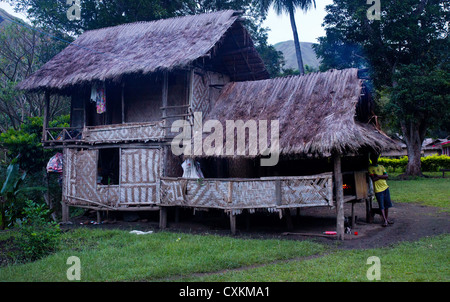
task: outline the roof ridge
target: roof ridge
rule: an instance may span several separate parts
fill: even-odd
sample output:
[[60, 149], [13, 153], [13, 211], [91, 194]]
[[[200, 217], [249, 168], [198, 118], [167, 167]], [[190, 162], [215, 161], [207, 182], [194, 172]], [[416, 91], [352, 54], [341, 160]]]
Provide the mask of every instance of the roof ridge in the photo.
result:
[[234, 17], [238, 18], [243, 12], [229, 9], [230, 10], [225, 10], [215, 11], [197, 14], [187, 15], [183, 15], [166, 18], [157, 19], [148, 21], [139, 21], [126, 23], [105, 27], [95, 29], [87, 30], [79, 36], [83, 35], [86, 33], [93, 33], [103, 31], [109, 29], [125, 27], [141, 24], [148, 24], [148, 25], [157, 23], [162, 22], [166, 22], [183, 19], [184, 18], [197, 18], [200, 16], [204, 16], [216, 14], [224, 15], [226, 13], [232, 13], [229, 17]]

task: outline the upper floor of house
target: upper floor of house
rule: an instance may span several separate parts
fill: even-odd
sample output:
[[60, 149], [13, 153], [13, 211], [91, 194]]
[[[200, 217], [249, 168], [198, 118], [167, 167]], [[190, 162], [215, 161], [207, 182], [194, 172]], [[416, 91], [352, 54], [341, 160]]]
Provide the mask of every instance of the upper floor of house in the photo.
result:
[[45, 146], [65, 145], [70, 143], [83, 144], [114, 143], [136, 141], [142, 142], [155, 141], [163, 141], [170, 137], [169, 129], [173, 121], [179, 119], [192, 120], [193, 112], [198, 111], [205, 113], [212, 107], [223, 86], [230, 81], [234, 82], [267, 79], [269, 75], [243, 22], [240, 12], [228, 10], [218, 12], [153, 21], [128, 24], [85, 32], [73, 43], [47, 63], [42, 68], [18, 85], [19, 89], [35, 92], [45, 92], [47, 107], [52, 93], [71, 97], [71, 127], [62, 129], [54, 129], [47, 127], [48, 121], [47, 114], [44, 119], [43, 141]]

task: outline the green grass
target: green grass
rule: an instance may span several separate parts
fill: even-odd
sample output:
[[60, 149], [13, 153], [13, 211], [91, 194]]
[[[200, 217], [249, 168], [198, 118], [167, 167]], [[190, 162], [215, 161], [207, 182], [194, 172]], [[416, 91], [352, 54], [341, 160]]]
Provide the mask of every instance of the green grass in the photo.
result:
[[282, 240], [249, 240], [209, 235], [196, 235], [161, 232], [148, 235], [137, 235], [118, 230], [95, 230], [80, 229], [64, 234], [64, 246], [62, 250], [41, 260], [32, 263], [11, 265], [0, 268], [0, 281], [67, 281], [66, 272], [69, 267], [66, 263], [68, 257], [75, 256], [80, 257], [82, 273], [81, 277], [82, 281], [148, 281], [195, 273], [210, 272], [305, 256], [321, 253], [325, 248], [321, 245], [308, 241], [301, 242]]
[[215, 282], [225, 282], [229, 281], [242, 282], [318, 282], [329, 281], [334, 282], [367, 281], [367, 270], [372, 266], [367, 264], [368, 257], [375, 256], [379, 257], [381, 264], [380, 269], [382, 282], [393, 281], [402, 282], [406, 281], [411, 282], [450, 282], [450, 265], [448, 260], [450, 256], [450, 235], [442, 235], [437, 237], [423, 239], [416, 242], [402, 243], [394, 247], [365, 250], [340, 250], [324, 256], [311, 259], [272, 264], [252, 269], [209, 275], [201, 277], [180, 279], [180, 281]]
[[401, 181], [403, 180], [387, 180], [390, 187], [391, 197], [394, 202], [406, 202], [419, 203], [424, 205], [438, 207], [446, 211], [450, 211], [450, 178], [419, 178], [417, 179]]
[[[450, 235], [444, 235], [384, 248], [365, 250], [341, 250], [309, 241], [240, 239], [226, 236], [184, 234], [165, 232], [159, 232], [147, 235], [137, 235], [119, 230], [97, 230], [85, 228], [79, 228], [63, 234], [61, 249], [57, 252], [38, 261], [24, 264], [11, 264], [0, 268], [0, 281], [67, 281], [66, 273], [70, 265], [65, 264], [69, 256], [79, 256], [81, 263], [81, 281], [159, 281], [163, 280], [192, 281], [367, 281], [366, 272], [369, 267], [366, 263], [368, 256], [378, 256], [381, 261], [381, 281], [449, 281]], [[390, 179], [389, 183], [394, 202], [409, 202], [438, 207], [448, 212], [450, 197], [450, 178], [421, 178], [416, 180], [403, 181]], [[15, 231], [0, 232], [0, 245], [8, 247]], [[0, 258], [14, 249], [0, 250]]]

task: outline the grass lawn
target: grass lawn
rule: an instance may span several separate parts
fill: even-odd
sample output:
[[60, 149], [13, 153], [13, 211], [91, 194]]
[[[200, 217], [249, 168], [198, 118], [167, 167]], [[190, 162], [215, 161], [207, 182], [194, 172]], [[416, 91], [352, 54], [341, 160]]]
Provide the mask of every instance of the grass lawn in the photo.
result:
[[450, 264], [448, 260], [450, 256], [450, 235], [443, 235], [432, 238], [425, 238], [417, 242], [407, 243], [402, 243], [394, 247], [365, 250], [339, 250], [323, 256], [307, 260], [292, 261], [268, 265], [252, 269], [208, 275], [202, 277], [181, 279], [180, 281], [190, 281], [205, 282], [216, 281], [225, 282], [229, 281], [244, 282], [308, 282], [312, 281], [317, 282], [329, 281], [333, 282], [368, 281], [366, 274], [371, 265], [367, 263], [367, 259], [372, 256], [380, 258], [380, 282], [387, 282], [393, 281], [402, 282], [406, 281], [411, 282], [450, 282]]
[[158, 279], [203, 272], [211, 272], [239, 267], [272, 262], [278, 260], [307, 256], [324, 252], [324, 246], [308, 241], [300, 242], [285, 240], [249, 240], [209, 235], [195, 235], [160, 232], [147, 235], [137, 235], [119, 230], [97, 230], [79, 229], [64, 234], [64, 241], [62, 250], [41, 260], [32, 263], [11, 265], [0, 268], [0, 281], [67, 281], [66, 272], [69, 267], [66, 263], [68, 257], [73, 256], [79, 257], [81, 262], [82, 281], [149, 281]]
[[450, 211], [450, 178], [417, 178], [419, 179], [407, 180], [388, 180], [391, 192], [391, 197], [394, 202], [412, 202], [441, 208], [445, 211]]
[[[8, 249], [15, 231], [0, 232], [0, 281], [67, 281], [66, 273], [70, 265], [65, 264], [69, 256], [79, 256], [81, 263], [81, 281], [227, 281], [367, 281], [366, 272], [370, 266], [366, 262], [369, 256], [379, 256], [381, 263], [381, 281], [450, 281], [450, 234], [422, 239], [416, 242], [408, 242], [385, 248], [365, 250], [342, 250], [310, 241], [241, 239], [226, 236], [181, 234], [168, 232], [159, 232], [147, 235], [135, 235], [122, 230], [99, 230], [84, 228], [78, 228], [64, 233], [60, 250], [52, 255], [31, 263], [2, 265], [1, 258], [14, 249]], [[395, 202], [416, 202], [449, 210], [450, 192], [450, 178], [424, 178], [410, 181], [389, 180], [392, 197]]]

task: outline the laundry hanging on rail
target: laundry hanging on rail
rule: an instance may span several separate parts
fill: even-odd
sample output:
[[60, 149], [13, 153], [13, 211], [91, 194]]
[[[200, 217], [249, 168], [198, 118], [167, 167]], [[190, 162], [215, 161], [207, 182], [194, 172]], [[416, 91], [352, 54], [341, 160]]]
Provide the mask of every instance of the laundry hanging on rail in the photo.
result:
[[56, 155], [51, 158], [48, 163], [46, 168], [47, 172], [48, 173], [53, 172], [62, 173], [63, 171], [63, 154], [61, 153], [56, 153]]
[[102, 84], [95, 84], [92, 86], [91, 93], [91, 101], [96, 103], [97, 114], [101, 114], [105, 112], [106, 112], [106, 96], [105, 87], [104, 83]]

